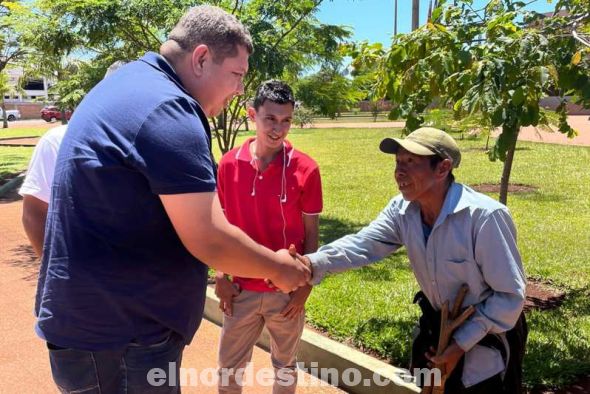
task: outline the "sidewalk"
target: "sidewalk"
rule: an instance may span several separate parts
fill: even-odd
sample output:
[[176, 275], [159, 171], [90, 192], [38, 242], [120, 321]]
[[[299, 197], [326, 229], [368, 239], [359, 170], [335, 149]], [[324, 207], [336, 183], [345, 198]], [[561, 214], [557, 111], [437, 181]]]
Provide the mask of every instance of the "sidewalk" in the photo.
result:
[[[22, 200], [15, 201], [0, 201], [0, 348], [0, 393], [10, 393], [45, 394], [58, 392], [52, 381], [45, 343], [34, 334], [33, 302], [37, 283], [38, 263], [29, 245], [21, 225]], [[193, 342], [184, 352], [182, 367], [199, 377], [199, 373], [209, 382], [212, 378], [212, 368], [216, 368], [217, 350], [220, 328], [204, 319]], [[309, 375], [300, 372], [298, 393], [320, 394], [341, 393], [339, 389], [328, 385]], [[271, 368], [269, 353], [255, 347], [253, 358], [254, 373], [263, 368]], [[199, 379], [191, 380], [192, 376], [187, 373], [187, 382], [197, 384], [183, 387], [183, 393], [216, 393], [216, 387], [204, 387]], [[243, 393], [270, 393], [272, 388], [255, 385], [245, 389]]]
[[[552, 132], [546, 132], [534, 127], [525, 127], [519, 132], [519, 141], [527, 141], [549, 143], [568, 145], [590, 146], [590, 117], [586, 115], [576, 115], [574, 116], [568, 116], [568, 124], [573, 128], [578, 131], [579, 135], [571, 139], [558, 131]], [[357, 128], [361, 129], [374, 128], [403, 128], [406, 122], [394, 121], [390, 122], [346, 123], [335, 122], [331, 123], [314, 123], [311, 128]], [[496, 132], [493, 136], [497, 136], [500, 132]]]
[[540, 131], [534, 127], [529, 127], [523, 128], [519, 134], [519, 140], [568, 145], [586, 146], [590, 146], [590, 117], [587, 115], [577, 115], [575, 116], [568, 116], [568, 124], [579, 133], [576, 137], [569, 139], [566, 135], [559, 132], [560, 131], [548, 132]]

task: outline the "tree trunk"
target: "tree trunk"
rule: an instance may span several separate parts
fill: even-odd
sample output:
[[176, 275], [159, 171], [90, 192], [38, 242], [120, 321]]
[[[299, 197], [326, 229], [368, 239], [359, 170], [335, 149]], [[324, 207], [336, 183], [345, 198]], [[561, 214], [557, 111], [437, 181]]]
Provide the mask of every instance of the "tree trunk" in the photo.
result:
[[398, 13], [398, 0], [395, 0], [394, 3], [394, 36], [397, 35], [397, 31]]
[[62, 125], [67, 125], [68, 123], [68, 122], [65, 109], [63, 109], [59, 112], [61, 112], [61, 121]]
[[6, 111], [4, 98], [2, 98], [1, 106], [3, 114], [3, 128], [8, 128], [8, 124], [7, 115]]
[[227, 152], [227, 114], [225, 108], [217, 117], [217, 129], [218, 141], [220, 149], [222, 154]]
[[516, 142], [518, 137], [519, 129], [512, 133], [512, 140], [510, 146], [511, 146], [507, 152], [506, 159], [504, 162], [503, 170], [501, 179], [500, 192], [499, 200], [502, 204], [507, 205], [507, 200], [509, 181], [510, 178], [514, 155], [516, 146]]
[[237, 117], [239, 116], [241, 104], [238, 102], [231, 111], [231, 129], [229, 132], [228, 147], [228, 151], [234, 147], [237, 136], [242, 122], [237, 122]]
[[421, 0], [413, 0], [412, 7], [412, 31], [418, 29], [419, 25], [419, 1]]
[[224, 112], [221, 112], [217, 117], [216, 125], [217, 129], [221, 129], [225, 130], [226, 128], [224, 116]]

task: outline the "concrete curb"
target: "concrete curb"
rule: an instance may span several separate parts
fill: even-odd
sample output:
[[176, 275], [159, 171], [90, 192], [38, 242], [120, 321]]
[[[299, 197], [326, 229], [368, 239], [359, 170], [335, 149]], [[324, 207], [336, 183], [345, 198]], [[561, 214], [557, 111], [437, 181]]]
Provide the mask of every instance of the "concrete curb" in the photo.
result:
[[[302, 336], [298, 356], [298, 362], [303, 364], [307, 372], [323, 380], [333, 384], [350, 393], [357, 394], [379, 394], [383, 393], [394, 394], [402, 394], [419, 393], [420, 389], [409, 381], [408, 371], [395, 367], [305, 328]], [[219, 301], [212, 288], [208, 286], [204, 315], [206, 319], [218, 325], [222, 324], [223, 315], [218, 306]], [[265, 350], [269, 350], [269, 335], [265, 329], [259, 339], [257, 345]], [[358, 374], [356, 370], [360, 372], [362, 379], [358, 381]], [[321, 369], [328, 373], [321, 374]], [[354, 375], [346, 372], [355, 371]], [[357, 384], [346, 384], [353, 383], [357, 379]]]
[[35, 136], [21, 136], [13, 137], [15, 136], [9, 137], [0, 137], [0, 141], [12, 140], [19, 139], [39, 138], [41, 137], [37, 135], [33, 135]]
[[1, 198], [8, 193], [14, 189], [15, 189], [21, 186], [25, 176], [24, 173], [13, 178], [6, 183], [4, 185], [0, 186], [0, 198]]

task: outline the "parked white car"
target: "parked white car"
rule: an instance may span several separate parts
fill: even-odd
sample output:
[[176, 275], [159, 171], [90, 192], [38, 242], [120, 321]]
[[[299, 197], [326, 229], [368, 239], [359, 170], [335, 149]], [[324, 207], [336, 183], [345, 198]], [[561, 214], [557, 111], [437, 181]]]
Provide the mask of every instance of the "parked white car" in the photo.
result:
[[[7, 110], [6, 112], [8, 121], [13, 121], [21, 118], [21, 114], [19, 110]], [[0, 120], [2, 120], [4, 116], [2, 109], [0, 107]]]

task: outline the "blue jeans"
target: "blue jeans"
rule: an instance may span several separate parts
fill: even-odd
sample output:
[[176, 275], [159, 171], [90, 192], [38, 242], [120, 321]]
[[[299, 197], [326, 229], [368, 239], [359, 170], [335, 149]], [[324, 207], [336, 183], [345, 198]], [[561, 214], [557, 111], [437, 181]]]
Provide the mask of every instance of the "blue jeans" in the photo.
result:
[[50, 362], [54, 381], [62, 393], [107, 394], [125, 393], [130, 394], [150, 393], [157, 394], [173, 394], [180, 393], [179, 370], [183, 351], [185, 344], [180, 336], [173, 334], [164, 341], [154, 345], [145, 346], [132, 344], [121, 350], [96, 351], [96, 352], [57, 347], [48, 343]]

